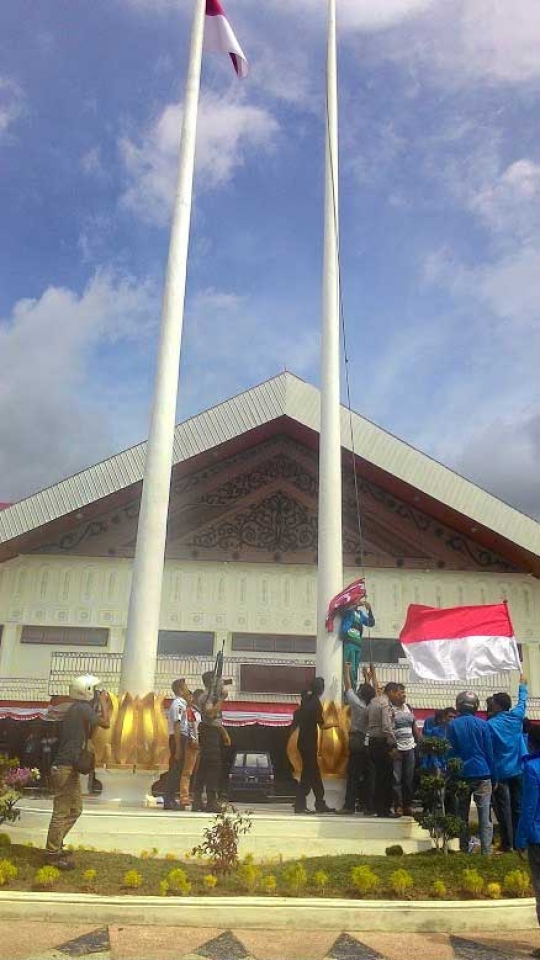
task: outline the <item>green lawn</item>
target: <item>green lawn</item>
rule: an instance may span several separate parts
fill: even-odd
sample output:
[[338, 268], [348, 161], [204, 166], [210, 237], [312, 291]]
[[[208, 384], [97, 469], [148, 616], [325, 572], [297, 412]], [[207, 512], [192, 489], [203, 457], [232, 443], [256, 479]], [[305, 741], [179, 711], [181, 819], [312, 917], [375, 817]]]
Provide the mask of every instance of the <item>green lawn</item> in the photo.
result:
[[[172, 870], [180, 867], [184, 870], [191, 885], [191, 895], [239, 895], [250, 893], [270, 895], [264, 878], [271, 874], [276, 880], [274, 895], [295, 895], [295, 881], [290, 879], [291, 863], [300, 865], [308, 876], [303, 883], [300, 870], [300, 896], [360, 897], [351, 880], [351, 869], [358, 866], [369, 866], [379, 879], [379, 885], [364, 896], [368, 899], [400, 898], [391, 890], [391, 875], [397, 870], [406, 870], [414, 882], [408, 893], [409, 899], [431, 899], [435, 897], [432, 887], [433, 881], [442, 880], [446, 887], [445, 899], [471, 899], [463, 889], [463, 870], [475, 869], [484, 881], [484, 890], [477, 895], [485, 898], [487, 883], [500, 883], [504, 896], [510, 895], [504, 890], [506, 874], [517, 869], [528, 872], [527, 867], [516, 854], [497, 855], [487, 858], [477, 855], [424, 853], [397, 857], [336, 856], [332, 857], [304, 858], [299, 861], [272, 861], [261, 864], [248, 864], [240, 871], [218, 879], [217, 885], [210, 891], [205, 884], [204, 877], [213, 872], [209, 863], [191, 859], [184, 861], [148, 856], [138, 857], [117, 853], [76, 849], [74, 853], [77, 869], [61, 874], [51, 889], [61, 892], [85, 891], [106, 895], [129, 893], [148, 895], [160, 895], [160, 885]], [[45, 864], [43, 852], [35, 848], [14, 844], [0, 846], [0, 860], [8, 859], [17, 869], [17, 875], [0, 889], [6, 890], [36, 890], [36, 871]], [[124, 874], [135, 869], [143, 882], [137, 889], [126, 889], [123, 884]], [[88, 869], [96, 871], [95, 880], [88, 882], [83, 876]], [[321, 871], [328, 878], [321, 885]], [[530, 886], [523, 894], [532, 896]]]

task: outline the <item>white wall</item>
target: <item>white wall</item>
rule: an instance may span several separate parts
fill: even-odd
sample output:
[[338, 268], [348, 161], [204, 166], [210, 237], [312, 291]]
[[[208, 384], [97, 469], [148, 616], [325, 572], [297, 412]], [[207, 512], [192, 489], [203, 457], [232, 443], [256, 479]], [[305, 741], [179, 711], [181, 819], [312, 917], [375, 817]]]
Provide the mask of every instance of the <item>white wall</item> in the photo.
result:
[[[52, 647], [19, 643], [23, 624], [106, 627], [111, 631], [108, 648], [61, 647], [62, 651], [120, 652], [123, 646], [131, 575], [131, 560], [25, 556], [0, 565], [0, 624], [4, 625], [0, 656], [0, 676], [8, 677], [48, 678]], [[162, 629], [215, 631], [218, 641], [228, 638], [230, 631], [316, 635], [316, 568], [301, 565], [172, 561], [167, 564], [163, 590], [161, 625]], [[540, 696], [540, 582], [527, 575], [369, 569], [365, 571], [369, 595], [378, 621], [372, 636], [394, 637], [399, 634], [409, 602], [448, 606], [508, 600], [519, 641], [532, 646], [526, 660], [534, 693]], [[359, 570], [346, 570], [347, 582], [359, 574]]]

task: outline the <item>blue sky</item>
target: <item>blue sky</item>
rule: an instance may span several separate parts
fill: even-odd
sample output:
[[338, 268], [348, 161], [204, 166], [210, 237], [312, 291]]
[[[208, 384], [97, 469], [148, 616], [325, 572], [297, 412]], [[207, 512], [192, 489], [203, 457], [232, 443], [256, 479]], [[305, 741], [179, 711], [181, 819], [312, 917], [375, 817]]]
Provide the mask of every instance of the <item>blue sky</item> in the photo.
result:
[[[342, 272], [354, 409], [530, 513], [540, 517], [540, 146], [538, 138], [540, 83], [540, 11], [537, 0], [520, 0], [519, 6], [490, 0], [338, 0], [340, 77]], [[0, 7], [0, 250], [0, 500], [19, 498], [144, 438], [147, 432], [192, 3], [178, 0], [94, 0], [93, 4], [18, 0]], [[226, 58], [205, 57], [185, 330], [178, 412], [179, 420], [287, 368], [318, 383], [322, 233], [325, 0], [228, 0], [225, 8], [251, 63], [251, 77], [239, 84]]]

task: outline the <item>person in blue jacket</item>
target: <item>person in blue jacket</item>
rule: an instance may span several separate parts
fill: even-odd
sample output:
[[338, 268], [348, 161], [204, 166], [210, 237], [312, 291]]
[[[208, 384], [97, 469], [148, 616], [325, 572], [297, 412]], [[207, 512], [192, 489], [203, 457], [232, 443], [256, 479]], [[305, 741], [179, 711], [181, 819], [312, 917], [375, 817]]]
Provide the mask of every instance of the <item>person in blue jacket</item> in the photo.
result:
[[[515, 847], [520, 852], [527, 849], [532, 881], [535, 893], [538, 922], [540, 923], [540, 751], [526, 756], [523, 761], [523, 784], [521, 808], [521, 812], [515, 837]], [[540, 957], [540, 948], [533, 951], [532, 956]]]
[[488, 724], [493, 744], [494, 766], [494, 778], [497, 784], [492, 797], [493, 807], [500, 827], [501, 843], [501, 851], [508, 852], [514, 848], [514, 837], [519, 819], [521, 802], [523, 760], [528, 753], [523, 734], [523, 723], [527, 706], [528, 692], [526, 678], [521, 674], [517, 704], [512, 710], [512, 701], [507, 692], [495, 693], [492, 698], [492, 713]]
[[475, 716], [479, 706], [478, 696], [472, 691], [465, 691], [457, 695], [456, 702], [457, 717], [450, 722], [447, 735], [451, 748], [451, 756], [459, 758], [462, 762], [462, 769], [458, 778], [468, 784], [468, 791], [458, 798], [459, 814], [463, 824], [460, 839], [460, 851], [467, 852], [469, 848], [469, 821], [471, 796], [474, 800], [478, 814], [479, 834], [482, 854], [487, 855], [491, 853], [493, 830], [491, 819], [492, 778], [493, 774], [493, 745], [487, 722]]
[[366, 600], [361, 604], [354, 604], [346, 608], [342, 614], [340, 628], [340, 637], [343, 642], [343, 663], [350, 663], [350, 677], [352, 688], [356, 689], [358, 682], [358, 677], [361, 653], [361, 641], [364, 627], [372, 628], [376, 623], [370, 603]]

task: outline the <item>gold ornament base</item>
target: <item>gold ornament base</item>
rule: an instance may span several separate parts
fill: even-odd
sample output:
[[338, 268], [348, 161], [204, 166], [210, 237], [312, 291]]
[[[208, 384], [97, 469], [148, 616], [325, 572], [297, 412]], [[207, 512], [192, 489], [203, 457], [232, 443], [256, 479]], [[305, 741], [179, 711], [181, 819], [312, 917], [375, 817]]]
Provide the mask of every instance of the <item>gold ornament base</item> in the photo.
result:
[[[319, 730], [318, 757], [319, 767], [323, 779], [342, 779], [346, 776], [348, 759], [348, 740], [350, 725], [350, 711], [348, 706], [331, 701], [324, 701], [322, 705], [323, 711], [324, 724], [334, 724], [333, 729]], [[298, 729], [290, 735], [287, 746], [287, 756], [293, 768], [295, 778], [300, 778], [302, 767], [302, 761], [298, 748]]]
[[123, 767], [130, 766], [145, 769], [154, 769], [167, 766], [169, 753], [167, 719], [163, 706], [165, 696], [152, 693], [139, 697], [126, 693], [119, 696], [110, 693], [112, 704], [111, 720], [109, 729], [97, 728], [92, 738], [92, 743], [95, 753], [97, 767]]

